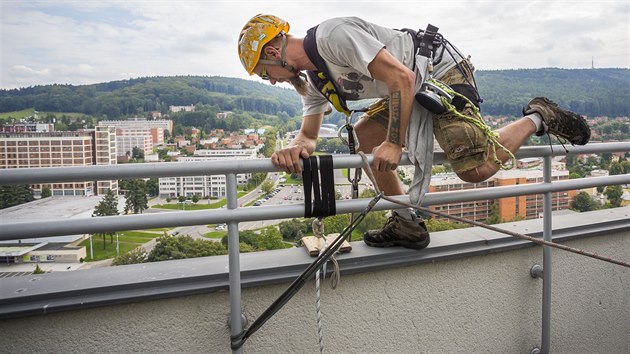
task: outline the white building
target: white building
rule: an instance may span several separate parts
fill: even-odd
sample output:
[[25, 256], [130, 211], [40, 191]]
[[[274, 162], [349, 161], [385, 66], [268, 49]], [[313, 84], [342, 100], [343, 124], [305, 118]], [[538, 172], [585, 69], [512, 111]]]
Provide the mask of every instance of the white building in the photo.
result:
[[[188, 196], [197, 195], [201, 197], [225, 197], [226, 193], [226, 180], [225, 175], [214, 175], [210, 176], [169, 177], [159, 178], [159, 193], [161, 198], [176, 198], [180, 196]], [[195, 151], [196, 155], [191, 157], [179, 157], [177, 162], [200, 162], [214, 160], [256, 159], [256, 149], [220, 150], [210, 150], [204, 149]], [[246, 174], [237, 174], [237, 184], [246, 184], [251, 177], [250, 173]]]
[[117, 134], [119, 134], [117, 137], [117, 156], [131, 156], [133, 151], [134, 146], [135, 147], [139, 148], [144, 152], [145, 156], [153, 152], [153, 143], [151, 137], [148, 135], [137, 135], [117, 129]]
[[177, 112], [183, 111], [188, 112], [194, 112], [195, 110], [195, 106], [193, 105], [183, 106], [179, 106], [171, 105], [170, 107], [169, 105], [169, 110], [174, 113]]
[[125, 156], [132, 153], [134, 146], [143, 150], [145, 155], [152, 153], [155, 146], [164, 144], [164, 131], [168, 129], [172, 129], [172, 121], [168, 120], [147, 120], [143, 118], [132, 118], [128, 120], [114, 120], [100, 121], [98, 126], [107, 126], [116, 128], [117, 142], [117, 156]]
[[[130, 118], [126, 120], [107, 120], [99, 121], [98, 125], [129, 129], [134, 128], [142, 128], [146, 129], [157, 128], [161, 128], [170, 132], [172, 132], [173, 128], [173, 120], [148, 120], [144, 118], [137, 118]], [[156, 144], [161, 143], [156, 140], [155, 142]], [[160, 139], [157, 136], [156, 139]]]

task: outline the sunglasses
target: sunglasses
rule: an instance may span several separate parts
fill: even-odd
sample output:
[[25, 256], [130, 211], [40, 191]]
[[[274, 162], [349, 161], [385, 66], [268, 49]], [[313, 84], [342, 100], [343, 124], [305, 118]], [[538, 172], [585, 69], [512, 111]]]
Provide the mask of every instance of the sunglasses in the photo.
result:
[[270, 79], [267, 73], [266, 68], [263, 64], [261, 74], [260, 73], [260, 78], [264, 80], [270, 80]]

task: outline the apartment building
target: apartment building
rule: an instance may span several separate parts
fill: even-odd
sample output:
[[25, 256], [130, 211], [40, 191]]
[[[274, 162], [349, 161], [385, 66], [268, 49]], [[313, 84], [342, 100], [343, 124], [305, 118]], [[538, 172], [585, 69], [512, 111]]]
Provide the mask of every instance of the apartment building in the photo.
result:
[[[496, 205], [498, 216], [504, 220], [513, 220], [517, 218], [530, 219], [540, 218], [543, 211], [543, 195], [526, 195], [492, 200], [465, 202], [436, 205], [430, 206], [430, 209], [450, 215], [458, 216], [471, 220], [482, 222], [490, 215], [492, 207]], [[510, 186], [524, 184], [539, 183], [543, 182], [543, 171], [539, 169], [514, 169], [512, 170], [500, 171], [488, 180], [476, 184], [464, 182], [453, 173], [439, 174], [432, 177], [429, 192], [441, 192], [470, 189], [487, 188], [495, 186]], [[568, 209], [571, 201], [575, 198], [576, 190], [552, 192], [552, 211]], [[569, 179], [569, 170], [552, 170], [552, 182]]]
[[[527, 219], [531, 219], [540, 218], [543, 212], [543, 194], [537, 194], [535, 195], [529, 195], [498, 199], [498, 204], [499, 216], [504, 220], [512, 220], [518, 216]], [[515, 169], [511, 170], [500, 171], [493, 177], [495, 186], [507, 186], [523, 184], [541, 183], [544, 182], [542, 169], [531, 169], [523, 170]], [[571, 201], [575, 198], [577, 191], [575, 190], [563, 191], [551, 193], [552, 211], [563, 210], [568, 209]], [[553, 181], [569, 180], [569, 171], [565, 170], [552, 170], [552, 174], [551, 179]]]
[[[475, 201], [435, 205], [430, 206], [429, 209], [447, 214], [464, 218], [475, 221], [482, 222], [487, 219], [490, 214], [492, 205], [496, 202], [493, 200], [479, 200]], [[469, 183], [462, 180], [454, 173], [441, 173], [436, 175], [432, 176], [429, 192], [443, 192], [484, 188], [494, 187], [494, 181], [490, 179], [480, 183]]]
[[[0, 133], [0, 169], [78, 166], [115, 164], [116, 138], [114, 130], [103, 127], [98, 127], [95, 129], [70, 132], [16, 133]], [[71, 196], [101, 194], [105, 193], [108, 188], [117, 191], [117, 181], [84, 181], [86, 182], [40, 184], [32, 185], [35, 195], [39, 195], [44, 187], [49, 187], [53, 195]]]
[[54, 124], [50, 123], [20, 123], [11, 125], [4, 126], [0, 126], [0, 133], [13, 133], [36, 132], [55, 132]]
[[[201, 197], [225, 197], [226, 193], [226, 180], [225, 175], [214, 175], [210, 176], [169, 177], [159, 178], [159, 193], [161, 198], [176, 198], [180, 196], [187, 196], [197, 195]], [[195, 156], [185, 157], [179, 157], [177, 163], [184, 162], [201, 162], [215, 160], [224, 160], [255, 159], [257, 156], [256, 149], [239, 149], [229, 150], [227, 149], [215, 150], [202, 149], [195, 152]], [[246, 184], [251, 177], [251, 174], [237, 174], [237, 184]]]
[[[119, 128], [130, 129], [142, 129], [161, 128], [163, 129], [162, 134], [165, 129], [172, 133], [173, 127], [173, 121], [171, 120], [158, 119], [154, 120], [148, 120], [145, 118], [141, 118], [138, 117], [134, 118], [130, 118], [126, 120], [107, 120], [99, 121], [98, 125], [105, 126], [111, 126]], [[163, 143], [163, 134], [160, 136], [154, 136], [154, 143], [159, 144]]]
[[145, 155], [152, 153], [154, 146], [164, 144], [164, 134], [165, 130], [172, 131], [172, 120], [147, 120], [144, 118], [131, 118], [127, 120], [107, 120], [98, 122], [98, 126], [107, 126], [116, 128], [117, 142], [117, 155], [121, 157], [130, 155], [135, 147], [142, 149]]

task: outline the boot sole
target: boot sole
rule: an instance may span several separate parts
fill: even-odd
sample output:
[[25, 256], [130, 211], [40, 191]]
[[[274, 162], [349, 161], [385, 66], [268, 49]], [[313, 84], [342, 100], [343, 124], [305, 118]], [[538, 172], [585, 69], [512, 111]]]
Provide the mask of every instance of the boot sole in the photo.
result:
[[364, 239], [364, 241], [368, 246], [384, 248], [400, 246], [410, 249], [414, 249], [418, 250], [426, 248], [430, 242], [430, 237], [431, 236], [427, 235], [426, 240], [422, 242], [395, 241], [384, 242], [380, 243], [372, 242]]

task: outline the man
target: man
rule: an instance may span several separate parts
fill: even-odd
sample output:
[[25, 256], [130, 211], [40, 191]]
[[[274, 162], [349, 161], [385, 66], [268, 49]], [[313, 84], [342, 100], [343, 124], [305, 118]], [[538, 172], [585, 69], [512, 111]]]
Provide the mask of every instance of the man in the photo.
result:
[[[416, 55], [420, 47], [412, 32], [385, 28], [354, 17], [330, 19], [309, 30], [303, 39], [289, 35], [289, 24], [276, 16], [259, 14], [247, 22], [239, 37], [239, 56], [246, 71], [271, 82], [290, 82], [302, 97], [304, 116], [300, 132], [289, 146], [272, 154], [272, 163], [290, 173], [302, 173], [300, 158], [308, 158], [315, 148], [319, 130], [325, 113], [330, 110], [330, 103], [318, 88], [326, 83], [312, 73], [321, 73], [337, 88], [339, 96], [348, 100], [387, 98], [385, 109], [375, 114], [364, 114], [355, 126], [361, 151], [374, 154], [372, 167], [380, 189], [389, 196], [405, 194], [396, 171], [405, 147], [416, 169], [410, 193], [413, 202], [419, 203], [428, 189], [431, 174], [434, 134], [457, 175], [464, 181], [476, 183], [491, 177], [532, 134], [553, 134], [568, 140], [573, 144], [587, 144], [591, 131], [582, 116], [561, 109], [550, 100], [540, 97], [532, 99], [523, 110], [524, 117], [500, 129], [496, 133], [490, 132], [475, 111], [480, 100], [475, 88], [472, 63], [439, 34], [431, 39], [434, 46], [426, 60], [431, 60], [433, 65], [424, 65], [424, 57]], [[420, 250], [429, 244], [430, 238], [424, 223], [412, 210], [402, 209], [394, 211], [383, 228], [366, 232], [363, 239], [367, 245], [379, 247], [401, 246]], [[422, 93], [428, 78], [427, 72], [442, 83], [462, 92], [457, 109], [434, 114], [413, 98]], [[308, 81], [304, 79], [304, 70], [308, 73]]]

